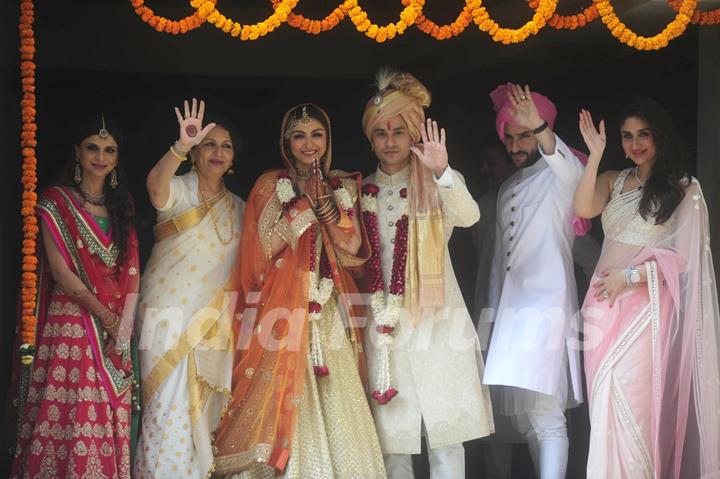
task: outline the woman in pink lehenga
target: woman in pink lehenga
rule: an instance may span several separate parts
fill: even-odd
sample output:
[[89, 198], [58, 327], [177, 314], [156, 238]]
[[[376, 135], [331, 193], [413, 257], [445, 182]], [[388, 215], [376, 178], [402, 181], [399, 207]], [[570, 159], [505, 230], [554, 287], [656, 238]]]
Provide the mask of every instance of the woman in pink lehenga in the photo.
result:
[[11, 474], [12, 478], [130, 478], [131, 432], [131, 401], [134, 378], [130, 350], [134, 306], [139, 283], [138, 244], [131, 218], [133, 208], [119, 160], [120, 135], [114, 124], [98, 116], [77, 131], [74, 159], [67, 163], [60, 185], [49, 187], [40, 197], [36, 211], [42, 231], [42, 245], [39, 252], [36, 349], [25, 391], [20, 392], [18, 440]]
[[574, 195], [577, 216], [590, 218], [601, 215], [605, 236], [602, 253], [583, 308], [585, 324], [585, 359], [591, 426], [587, 478], [720, 478], [720, 382], [718, 359], [718, 325], [720, 317], [710, 246], [707, 209], [699, 183], [684, 170], [682, 145], [667, 112], [654, 100], [640, 98], [627, 106], [621, 117], [622, 146], [627, 157], [635, 163], [635, 168], [596, 174], [606, 141], [603, 121], [596, 130], [589, 112], [580, 112], [580, 130], [590, 150], [590, 160]]

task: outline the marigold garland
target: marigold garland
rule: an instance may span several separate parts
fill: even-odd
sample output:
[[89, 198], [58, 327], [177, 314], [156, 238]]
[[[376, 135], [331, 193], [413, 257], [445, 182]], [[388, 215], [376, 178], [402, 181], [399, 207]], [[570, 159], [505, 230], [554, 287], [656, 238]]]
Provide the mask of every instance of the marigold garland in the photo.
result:
[[362, 33], [380, 43], [394, 38], [398, 35], [403, 34], [408, 27], [414, 24], [417, 18], [421, 15], [425, 0], [410, 0], [400, 14], [400, 20], [395, 23], [390, 23], [385, 26], [380, 26], [371, 22], [368, 17], [367, 13], [361, 8], [357, 0], [345, 0], [344, 6], [351, 20], [355, 25], [357, 30]]
[[[343, 2], [331, 12], [323, 20], [314, 20], [305, 18], [303, 15], [292, 13], [288, 14], [287, 21], [288, 25], [306, 32], [310, 34], [317, 34], [331, 30], [337, 26], [345, 17], [347, 13]], [[272, 0], [273, 7], [277, 8], [281, 0]]]
[[520, 43], [526, 40], [528, 36], [537, 34], [545, 25], [555, 12], [557, 6], [558, 0], [539, 0], [539, 3], [531, 20], [521, 27], [517, 29], [511, 29], [502, 27], [491, 18], [485, 7], [480, 6], [473, 11], [473, 19], [479, 29], [488, 33], [494, 41], [502, 43], [506, 45]]
[[[556, 13], [548, 20], [547, 24], [551, 27], [559, 30], [566, 29], [572, 30], [583, 27], [587, 24], [590, 23], [599, 17], [598, 11], [595, 5], [591, 4], [580, 13], [572, 15], [563, 15]], [[537, 9], [537, 8], [541, 0], [529, 0], [528, 5], [533, 9]]]
[[650, 37], [639, 36], [626, 26], [617, 16], [609, 0], [593, 0], [598, 10], [602, 21], [614, 37], [623, 43], [638, 50], [658, 50], [667, 46], [669, 42], [684, 33], [697, 7], [698, 0], [684, 0], [678, 9], [677, 15], [661, 32], [654, 36]]
[[36, 327], [37, 321], [35, 308], [37, 296], [37, 269], [36, 242], [39, 231], [38, 222], [35, 212], [37, 197], [36, 190], [37, 184], [36, 131], [37, 133], [36, 116], [35, 74], [36, 66], [34, 62], [35, 51], [35, 43], [33, 26], [34, 20], [34, 4], [32, 0], [23, 0], [20, 4], [19, 31], [20, 39], [20, 70], [23, 95], [21, 102], [22, 121], [21, 142], [23, 160], [22, 173], [22, 182], [23, 188], [21, 214], [23, 218], [21, 305], [21, 351], [23, 363], [27, 363], [32, 360], [32, 353], [36, 339]]
[[[709, 11], [702, 11], [697, 8], [691, 17], [691, 24], [710, 25], [716, 25], [720, 23], [720, 8]], [[677, 13], [682, 5], [682, 0], [668, 0], [668, 3], [673, 10]]]
[[[163, 32], [175, 35], [180, 34], [184, 34], [199, 27], [205, 20], [201, 19], [197, 11], [180, 20], [171, 20], [165, 17], [156, 15], [152, 9], [145, 5], [144, 0], [129, 0], [135, 12], [141, 19], [144, 22], [159, 32]], [[214, 3], [218, 0], [210, 0]]]
[[255, 40], [273, 31], [283, 23], [287, 21], [289, 15], [295, 7], [299, 0], [282, 0], [276, 5], [273, 13], [266, 19], [254, 24], [244, 25], [234, 21], [226, 17], [217, 9], [215, 1], [211, 0], [191, 0], [190, 5], [196, 9], [199, 16], [202, 20], [205, 20], [224, 32], [229, 34], [234, 37], [238, 37], [242, 40]]
[[[444, 40], [452, 38], [462, 33], [473, 20], [473, 12], [482, 5], [480, 0], [466, 0], [465, 5], [463, 9], [458, 16], [452, 23], [440, 26], [426, 16], [421, 12], [415, 22], [416, 27], [425, 33], [430, 35], [437, 40]], [[402, 0], [403, 5], [408, 5], [411, 0]]]

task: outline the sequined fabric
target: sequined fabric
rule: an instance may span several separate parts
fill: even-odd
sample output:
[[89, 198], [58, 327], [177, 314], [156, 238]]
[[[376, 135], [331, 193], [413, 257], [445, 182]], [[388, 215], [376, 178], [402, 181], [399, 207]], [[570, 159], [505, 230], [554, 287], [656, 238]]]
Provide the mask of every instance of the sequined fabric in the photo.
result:
[[660, 226], [655, 224], [653, 218], [643, 219], [638, 210], [640, 201], [642, 197], [642, 189], [634, 189], [626, 192], [622, 192], [625, 180], [633, 169], [626, 169], [619, 173], [614, 185], [610, 200], [603, 212], [601, 218], [604, 232], [607, 237], [616, 241], [637, 246], [649, 246], [657, 244], [663, 239], [670, 236], [674, 228], [674, 216]]
[[[292, 440], [291, 453], [284, 478], [311, 479], [337, 478], [341, 479], [362, 478], [373, 479], [386, 477], [382, 455], [365, 394], [357, 372], [356, 360], [334, 300], [329, 300], [322, 309], [324, 313], [319, 322], [322, 345], [326, 364], [331, 372], [327, 377], [315, 377], [312, 362], [308, 355], [303, 395], [299, 398], [298, 423]], [[257, 464], [239, 474], [229, 476], [233, 479], [262, 479], [274, 477], [273, 470], [264, 464]]]
[[67, 477], [116, 478], [130, 478], [130, 391], [125, 392], [117, 409], [113, 409], [98, 376], [94, 356], [79, 313], [79, 307], [67, 295], [53, 295], [51, 305], [43, 331], [39, 332], [38, 350], [33, 366], [25, 411], [21, 426], [12, 478], [63, 478]]

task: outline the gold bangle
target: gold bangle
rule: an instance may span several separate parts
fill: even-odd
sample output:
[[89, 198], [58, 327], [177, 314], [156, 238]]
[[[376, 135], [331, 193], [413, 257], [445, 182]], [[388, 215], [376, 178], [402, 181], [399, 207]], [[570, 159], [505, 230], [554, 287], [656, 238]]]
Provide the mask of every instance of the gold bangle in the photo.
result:
[[180, 155], [174, 147], [174, 145], [170, 145], [170, 151], [172, 155], [182, 162], [183, 161], [187, 160], [187, 154], [183, 155]]
[[119, 315], [114, 314], [115, 320], [110, 324], [103, 324], [103, 325], [106, 329], [111, 330], [115, 328], [119, 323], [120, 322], [120, 318]]

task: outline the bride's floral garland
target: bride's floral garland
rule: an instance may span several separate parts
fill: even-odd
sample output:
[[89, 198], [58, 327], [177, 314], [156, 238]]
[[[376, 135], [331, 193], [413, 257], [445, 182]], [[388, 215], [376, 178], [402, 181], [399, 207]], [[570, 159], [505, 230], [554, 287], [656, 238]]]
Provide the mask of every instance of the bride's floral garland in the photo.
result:
[[[332, 295], [334, 287], [331, 268], [327, 257], [323, 251], [320, 258], [318, 275], [317, 260], [317, 247], [318, 225], [314, 224], [310, 229], [310, 253], [308, 299], [308, 311], [311, 330], [310, 350], [315, 376], [323, 377], [329, 375], [329, 369], [324, 363], [321, 345], [319, 329], [317, 323], [322, 316], [322, 309]], [[286, 210], [293, 206], [298, 200], [291, 180], [287, 172], [279, 172], [276, 187], [276, 195]]]
[[318, 225], [316, 224], [310, 229], [311, 241], [310, 249], [309, 288], [309, 298], [308, 309], [311, 328], [311, 354], [315, 376], [323, 377], [329, 375], [329, 368], [325, 365], [322, 352], [318, 322], [322, 316], [322, 309], [332, 295], [334, 287], [332, 276], [332, 271], [326, 255], [323, 250], [321, 254], [319, 266], [319, 275], [316, 267], [317, 261], [316, 253], [317, 251], [317, 239]]
[[394, 241], [393, 259], [389, 289], [386, 297], [380, 254], [381, 248], [378, 221], [378, 207], [377, 196], [379, 189], [375, 184], [366, 184], [362, 190], [361, 204], [363, 219], [372, 249], [372, 254], [365, 266], [368, 285], [371, 295], [371, 306], [378, 333], [378, 347], [380, 354], [377, 364], [376, 386], [371, 395], [380, 405], [388, 403], [399, 392], [391, 384], [390, 361], [390, 347], [393, 341], [393, 334], [401, 313], [405, 294], [405, 277], [407, 254], [408, 228], [407, 201], [407, 189], [403, 188], [399, 193], [404, 202], [401, 217], [396, 222], [396, 233]]

